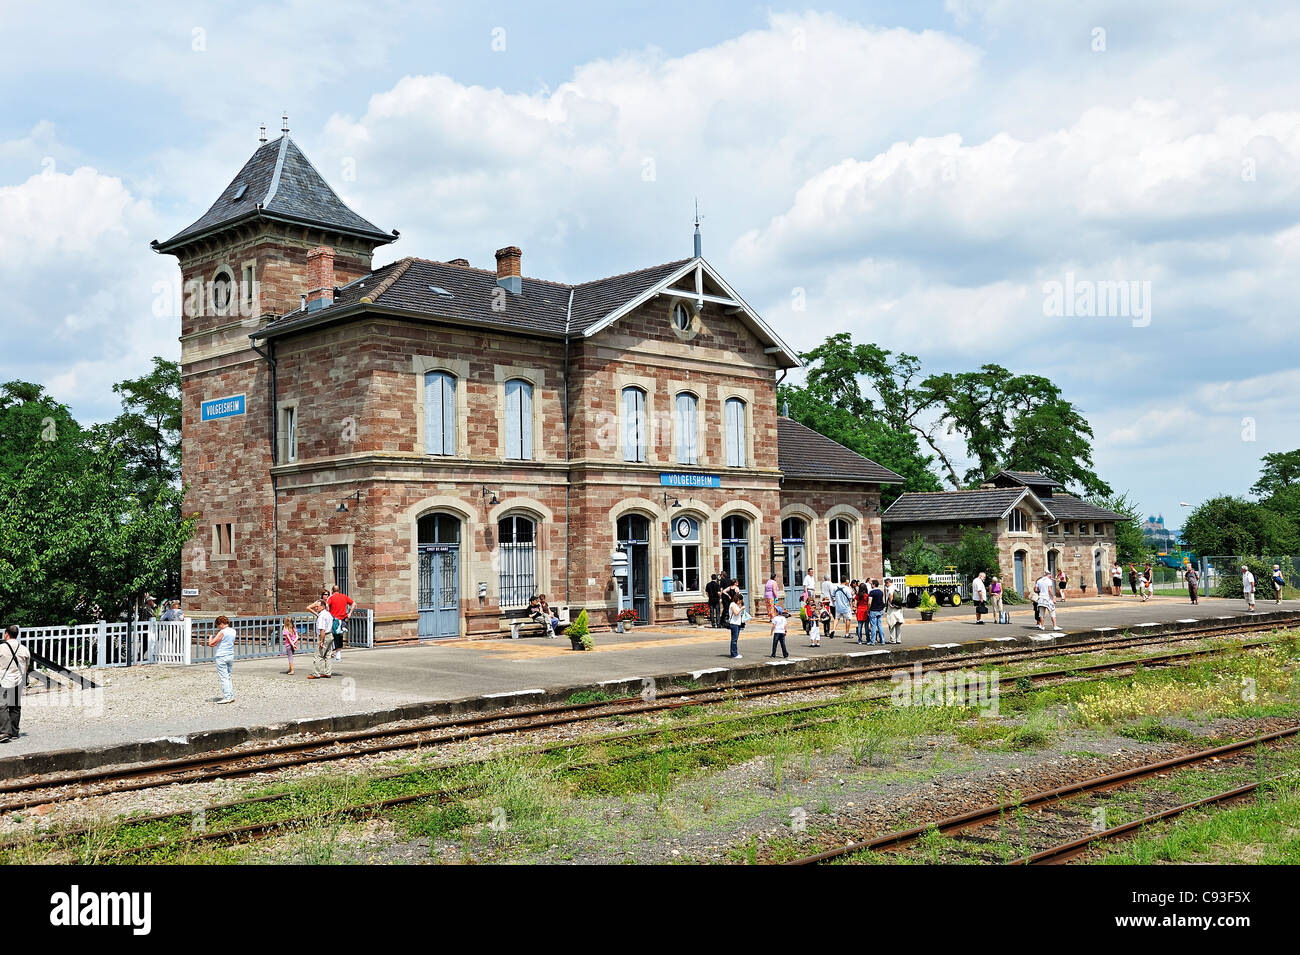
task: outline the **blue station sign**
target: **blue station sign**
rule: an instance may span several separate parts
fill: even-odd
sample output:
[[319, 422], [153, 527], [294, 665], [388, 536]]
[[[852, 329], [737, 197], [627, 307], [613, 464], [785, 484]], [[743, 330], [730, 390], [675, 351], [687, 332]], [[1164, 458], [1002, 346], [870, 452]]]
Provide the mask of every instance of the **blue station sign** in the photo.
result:
[[720, 475], [714, 474], [688, 473], [661, 473], [661, 486], [681, 488], [717, 488], [721, 486], [721, 480]]
[[201, 406], [201, 420], [205, 421], [234, 416], [244, 415], [245, 411], [245, 394], [232, 396], [204, 401]]

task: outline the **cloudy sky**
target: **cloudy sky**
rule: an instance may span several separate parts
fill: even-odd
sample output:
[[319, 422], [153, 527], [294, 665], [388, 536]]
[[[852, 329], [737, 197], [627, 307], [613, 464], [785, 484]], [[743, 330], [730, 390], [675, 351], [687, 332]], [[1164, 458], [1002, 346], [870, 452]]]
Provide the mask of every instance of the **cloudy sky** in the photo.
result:
[[[39, 381], [87, 421], [116, 413], [111, 383], [147, 370], [151, 355], [179, 356], [175, 261], [148, 248], [200, 216], [255, 148], [261, 121], [275, 134], [287, 109], [294, 138], [355, 210], [402, 239], [378, 254], [377, 265], [404, 254], [491, 264], [494, 248], [521, 245], [526, 275], [582, 281], [690, 254], [692, 200], [702, 203], [705, 254], [796, 349], [808, 349], [836, 330], [921, 356], [928, 370], [964, 370], [988, 361], [1052, 378], [1092, 422], [1101, 476], [1177, 525], [1181, 502], [1248, 488], [1263, 453], [1300, 447], [1300, 357], [1292, 315], [1300, 270], [1300, 10], [1286, 3], [970, 0], [780, 6], [687, 2], [558, 4], [338, 2], [17, 5], [5, 0], [0, 78], [0, 278], [6, 288], [0, 375]], [[1069, 289], [1077, 308], [1055, 308], [1052, 291]]]

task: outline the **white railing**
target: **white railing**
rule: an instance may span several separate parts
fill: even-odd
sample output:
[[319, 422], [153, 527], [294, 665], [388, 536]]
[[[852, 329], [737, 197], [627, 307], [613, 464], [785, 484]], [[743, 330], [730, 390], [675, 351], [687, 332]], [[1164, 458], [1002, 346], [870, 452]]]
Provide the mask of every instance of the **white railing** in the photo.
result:
[[[72, 626], [20, 627], [20, 640], [30, 651], [49, 661], [74, 670], [102, 667], [119, 667], [134, 663], [154, 663], [180, 665], [211, 661], [213, 652], [206, 644], [214, 629], [212, 621], [187, 619], [180, 621], [99, 622]], [[236, 642], [236, 659], [250, 659], [277, 656], [284, 652], [281, 630], [286, 620], [292, 619], [297, 623], [306, 647], [314, 644], [314, 619], [308, 614], [297, 613], [235, 619], [232, 624], [239, 636]], [[373, 648], [373, 610], [356, 608], [347, 621], [346, 647]]]

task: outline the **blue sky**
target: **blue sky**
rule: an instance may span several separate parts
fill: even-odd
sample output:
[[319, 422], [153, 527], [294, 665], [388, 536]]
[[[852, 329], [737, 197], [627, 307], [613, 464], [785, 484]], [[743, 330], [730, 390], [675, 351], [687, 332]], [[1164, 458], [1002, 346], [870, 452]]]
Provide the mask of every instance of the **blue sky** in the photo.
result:
[[[1177, 525], [1181, 502], [1248, 488], [1263, 453], [1300, 446], [1300, 371], [1291, 315], [1300, 249], [1299, 13], [1284, 4], [1145, 3], [1000, 0], [795, 6], [711, 3], [441, 5], [382, 3], [62, 4], [6, 10], [0, 69], [0, 278], [8, 290], [0, 375], [38, 380], [87, 420], [115, 413], [111, 383], [147, 370], [152, 354], [178, 356], [174, 261], [148, 249], [199, 216], [255, 148], [258, 122], [275, 132], [286, 109], [294, 137], [355, 210], [403, 237], [376, 260], [410, 254], [490, 265], [495, 247], [521, 245], [526, 275], [584, 280], [689, 254], [693, 198], [702, 202], [706, 255], [797, 349], [840, 330], [921, 356], [928, 370], [964, 370], [988, 361], [1053, 378], [1094, 425], [1101, 476]], [[1076, 315], [1051, 315], [1045, 290], [1055, 283], [1090, 289], [1120, 282], [1143, 297]]]

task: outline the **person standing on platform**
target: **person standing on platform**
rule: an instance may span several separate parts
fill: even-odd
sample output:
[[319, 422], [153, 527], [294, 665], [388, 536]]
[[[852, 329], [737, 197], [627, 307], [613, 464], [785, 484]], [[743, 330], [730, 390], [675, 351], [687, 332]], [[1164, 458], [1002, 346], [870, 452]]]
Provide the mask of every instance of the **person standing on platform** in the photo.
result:
[[995, 619], [995, 624], [1001, 623], [1001, 619], [1003, 610], [1002, 595], [1002, 585], [999, 577], [993, 577], [989, 586], [989, 592], [992, 605], [992, 614]]
[[975, 615], [975, 622], [978, 626], [983, 624], [982, 615], [988, 612], [987, 607], [988, 592], [985, 582], [986, 573], [982, 571], [972, 580], [972, 599], [974, 603]]
[[1066, 597], [1066, 590], [1068, 586], [1068, 578], [1066, 572], [1062, 566], [1057, 576], [1057, 592], [1059, 599], [1064, 600]]
[[1185, 578], [1188, 590], [1191, 605], [1198, 605], [1198, 592], [1199, 574], [1189, 563], [1185, 567]]
[[215, 702], [226, 704], [234, 702], [232, 675], [235, 643], [237, 638], [237, 632], [231, 625], [231, 620], [223, 615], [215, 619], [215, 631], [208, 641], [208, 645], [215, 648], [214, 659], [223, 696]]
[[709, 608], [710, 625], [713, 629], [721, 626], [721, 613], [720, 609], [721, 591], [718, 573], [713, 573], [705, 589], [706, 597]]
[[307, 679], [330, 678], [332, 674], [333, 653], [332, 642], [333, 618], [328, 609], [321, 601], [312, 604], [307, 610], [316, 614], [315, 628], [316, 634], [316, 647], [313, 659], [313, 673], [308, 675]]
[[730, 657], [737, 660], [742, 658], [738, 646], [738, 640], [741, 628], [745, 625], [745, 607], [743, 598], [738, 591], [729, 591], [732, 598], [728, 606], [728, 622], [731, 634], [730, 649]]
[[843, 637], [847, 640], [850, 634], [850, 621], [853, 616], [853, 596], [852, 591], [847, 581], [842, 581], [833, 591], [834, 608], [837, 621], [842, 621], [844, 629]]
[[30, 667], [30, 651], [19, 642], [20, 628], [16, 625], [10, 625], [5, 629], [0, 647], [0, 743], [18, 740], [20, 733], [21, 703]]
[[1256, 581], [1252, 573], [1246, 565], [1241, 567], [1242, 575], [1242, 585], [1243, 593], [1248, 603], [1248, 610], [1255, 613], [1255, 601]]
[[1130, 562], [1129, 573], [1129, 579], [1132, 595], [1137, 596], [1137, 579], [1138, 575], [1134, 564]]
[[1112, 566], [1111, 571], [1112, 595], [1118, 596], [1122, 594], [1122, 569], [1117, 560]]
[[1053, 599], [1054, 583], [1052, 576], [1045, 571], [1037, 581], [1036, 588], [1037, 593], [1036, 602], [1039, 608], [1040, 621], [1037, 627], [1041, 630], [1046, 629], [1043, 625], [1042, 619], [1044, 615], [1050, 618], [1053, 625], [1053, 630], [1058, 631], [1063, 630], [1057, 623], [1055, 603]]
[[901, 603], [901, 599], [897, 599], [895, 603], [889, 605], [884, 617], [887, 634], [887, 642], [894, 644], [901, 644], [901, 632], [905, 619]]
[[282, 639], [288, 662], [287, 675], [294, 675], [294, 656], [299, 647], [300, 635], [295, 622], [290, 617], [286, 617], [282, 630]]
[[802, 585], [806, 596], [811, 594], [815, 594], [816, 590], [816, 580], [814, 571], [810, 566], [803, 579]]
[[1285, 580], [1279, 564], [1274, 564], [1273, 569], [1272, 580], [1275, 593], [1275, 603], [1280, 604], [1281, 597], [1283, 588], [1285, 584]]
[[885, 608], [885, 598], [884, 591], [880, 588], [878, 579], [872, 579], [871, 588], [868, 594], [869, 601], [868, 614], [868, 636], [867, 643], [885, 644], [882, 626], [882, 619]]
[[770, 620], [774, 619], [777, 600], [777, 585], [775, 574], [771, 573], [767, 579], [764, 586], [764, 594], [767, 612]]
[[[332, 585], [330, 596], [327, 599], [327, 606], [335, 622], [333, 629], [334, 658], [341, 661], [341, 653], [347, 633], [346, 628], [346, 621], [356, 604], [354, 600], [342, 592], [337, 585]], [[545, 616], [549, 617], [549, 608], [546, 602], [546, 597], [543, 593], [539, 598], [542, 611]]]
[[869, 595], [869, 589], [864, 581], [859, 587], [858, 592], [855, 597], [855, 614], [857, 622], [857, 644], [862, 644], [867, 632], [867, 625], [870, 602]]
[[778, 605], [774, 609], [772, 620], [772, 645], [770, 657], [775, 659], [778, 643], [784, 658], [789, 658], [789, 653], [785, 643], [787, 624], [787, 618], [783, 606]]

